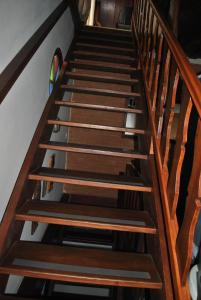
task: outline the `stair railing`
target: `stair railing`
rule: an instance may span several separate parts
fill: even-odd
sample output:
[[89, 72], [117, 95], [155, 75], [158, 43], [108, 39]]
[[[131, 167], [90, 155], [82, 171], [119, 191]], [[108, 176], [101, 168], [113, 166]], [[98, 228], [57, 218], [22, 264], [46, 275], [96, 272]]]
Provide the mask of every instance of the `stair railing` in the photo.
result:
[[188, 299], [188, 274], [192, 259], [192, 251], [195, 227], [199, 216], [201, 205], [201, 91], [201, 85], [194, 71], [180, 45], [175, 37], [166, 21], [163, 20], [155, 6], [151, 0], [135, 0], [132, 21], [133, 32], [137, 40], [141, 65], [143, 73], [147, 103], [149, 114], [149, 121], [152, 133], [153, 151], [155, 156], [161, 193], [163, 207], [172, 268], [173, 272], [173, 279], [176, 289], [176, 299]]

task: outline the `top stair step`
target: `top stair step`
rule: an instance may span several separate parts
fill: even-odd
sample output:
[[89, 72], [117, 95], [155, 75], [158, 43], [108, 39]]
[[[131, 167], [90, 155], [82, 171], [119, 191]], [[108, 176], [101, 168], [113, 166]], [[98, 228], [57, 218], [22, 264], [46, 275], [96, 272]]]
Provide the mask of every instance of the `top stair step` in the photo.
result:
[[132, 34], [131, 30], [127, 30], [114, 28], [106, 27], [93, 26], [89, 26], [85, 25], [86, 26], [83, 26], [82, 30], [84, 30], [88, 32], [94, 32], [109, 33], [115, 35], [121, 35], [125, 36], [130, 37]]
[[131, 32], [126, 32], [126, 33], [122, 31], [122, 32], [117, 31], [101, 30], [91, 30], [84, 28], [80, 30], [80, 35], [85, 36], [94, 36], [92, 35], [103, 37], [109, 37], [113, 39], [128, 40], [132, 40], [132, 36]]
[[73, 247], [59, 246], [20, 241], [14, 244], [1, 264], [0, 269], [1, 274], [9, 274], [54, 280], [66, 282], [74, 282], [90, 284], [96, 284], [112, 286], [118, 286], [144, 288], [162, 289], [162, 283], [155, 265], [151, 256], [147, 254], [138, 254], [96, 249], [88, 249]]

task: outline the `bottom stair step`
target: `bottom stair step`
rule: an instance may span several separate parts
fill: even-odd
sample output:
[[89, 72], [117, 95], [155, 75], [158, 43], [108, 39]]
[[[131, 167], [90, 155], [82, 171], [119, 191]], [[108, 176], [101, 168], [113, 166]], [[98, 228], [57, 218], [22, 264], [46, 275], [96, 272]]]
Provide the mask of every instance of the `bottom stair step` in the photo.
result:
[[141, 288], [162, 289], [162, 283], [152, 258], [150, 255], [144, 254], [137, 254], [121, 252], [116, 252], [104, 250], [99, 250], [60, 246], [48, 245], [30, 242], [23, 242], [22, 241], [14, 244], [3, 261], [0, 267], [0, 274], [9, 274], [39, 278], [69, 282], [73, 282], [95, 284], [113, 286], [136, 287]]

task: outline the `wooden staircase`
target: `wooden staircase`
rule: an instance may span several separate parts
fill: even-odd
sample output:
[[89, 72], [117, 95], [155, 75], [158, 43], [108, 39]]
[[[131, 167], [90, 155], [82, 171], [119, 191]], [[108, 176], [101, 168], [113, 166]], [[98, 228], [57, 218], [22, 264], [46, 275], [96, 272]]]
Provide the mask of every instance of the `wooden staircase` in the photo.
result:
[[[177, 41], [155, 7], [151, 0], [135, 0], [132, 18], [132, 31], [127, 31], [105, 28], [82, 26], [76, 8], [76, 1], [61, 1], [61, 3], [5, 70], [1, 75], [0, 102], [2, 101], [39, 46], [66, 9], [70, 6], [75, 28], [75, 36], [61, 68], [59, 79], [54, 84], [53, 91], [48, 100], [27, 153], [0, 226], [0, 299], [40, 298], [64, 296], [69, 299], [146, 300], [189, 300], [188, 273], [191, 267], [193, 238], [196, 224], [201, 208], [201, 148], [201, 89], [198, 80]], [[63, 186], [64, 196], [60, 199], [33, 199], [34, 192], [40, 182]], [[21, 239], [21, 234], [26, 221], [32, 222], [32, 231], [40, 223], [47, 224], [47, 230], [41, 243]], [[9, 275], [25, 276], [18, 295], [5, 295], [5, 289]], [[44, 165], [44, 159], [49, 150], [66, 156], [66, 164], [59, 168]], [[66, 129], [69, 138], [63, 141], [51, 136], [55, 128]], [[67, 287], [68, 292], [64, 294], [54, 290], [56, 284]], [[176, 104], [180, 107], [179, 123], [175, 127]], [[69, 117], [59, 119], [60, 108], [69, 112]], [[93, 288], [108, 292], [101, 296], [94, 293]], [[134, 114], [133, 126], [127, 124], [128, 117]], [[27, 292], [22, 294], [25, 286]], [[84, 292], [75, 293], [79, 289]]]
[[[131, 113], [142, 116], [144, 112], [142, 103], [144, 99], [143, 93], [140, 89], [137, 62], [137, 55], [133, 56], [133, 43], [131, 33], [118, 30], [96, 30], [86, 27], [79, 34], [70, 54], [68, 62], [64, 67], [57, 87], [60, 93], [67, 91], [77, 94], [97, 95], [103, 96], [106, 102], [107, 97], [115, 97], [117, 106], [110, 106], [110, 100], [107, 105], [83, 103], [59, 98], [52, 101], [42, 136], [46, 130], [52, 130], [54, 125], [64, 126], [70, 128], [79, 128], [83, 130], [93, 130], [111, 132], [123, 133], [128, 132], [134, 134], [137, 140], [140, 135], [146, 142], [148, 136], [147, 127], [141, 126], [134, 128], [130, 128], [115, 126], [100, 125], [96, 124], [75, 122], [70, 120], [58, 120], [54, 111], [61, 107], [67, 107], [75, 109], [102, 111], [103, 114], [110, 113], [124, 114]], [[11, 274], [67, 282], [159, 290], [163, 294], [164, 286], [164, 278], [157, 266], [155, 260], [145, 247], [143, 253], [138, 253], [74, 247], [38, 243], [16, 240], [5, 253], [1, 262], [0, 269], [1, 274]], [[141, 209], [124, 208], [125, 196], [119, 199], [120, 204], [115, 207], [106, 207], [87, 205], [87, 203], [80, 204], [62, 203], [54, 201], [38, 201], [27, 198], [24, 204], [19, 205], [15, 213], [15, 220], [23, 224], [26, 221], [36, 222], [66, 226], [107, 230], [122, 234], [123, 232], [150, 236], [151, 240], [163, 240], [165, 236], [160, 236], [156, 217], [146, 207], [142, 208], [144, 200], [142, 200]], [[152, 202], [150, 206], [155, 206], [153, 200], [153, 181], [147, 181], [143, 174], [134, 176], [126, 174], [122, 175], [102, 174], [94, 167], [95, 171], [87, 172], [78, 170], [60, 169], [32, 166], [28, 173], [27, 179], [24, 188], [35, 185], [37, 181], [42, 181], [104, 189], [112, 189], [118, 191], [129, 191], [134, 194], [144, 193], [148, 195], [146, 201]], [[83, 144], [76, 144], [40, 138], [37, 147], [36, 156], [48, 150], [61, 151], [68, 153], [95, 155], [109, 157], [113, 160], [127, 159], [149, 163], [149, 153], [133, 149], [123, 149]], [[120, 90], [116, 90], [86, 87], [88, 81], [100, 83], [107, 83], [130, 86], [130, 92], [124, 92]], [[132, 97], [136, 103], [135, 107], [124, 106], [120, 105], [121, 101]], [[74, 85], [77, 80], [86, 82], [85, 87]], [[120, 74], [127, 74], [128, 79], [121, 79]], [[96, 71], [96, 75], [91, 75], [90, 70]], [[102, 72], [109, 74], [104, 76], [97, 73]], [[74, 84], [68, 83], [69, 79], [74, 80]], [[158, 249], [158, 255], [160, 255], [162, 249]], [[113, 51], [119, 54], [114, 56]], [[138, 91], [134, 88], [135, 84]]]

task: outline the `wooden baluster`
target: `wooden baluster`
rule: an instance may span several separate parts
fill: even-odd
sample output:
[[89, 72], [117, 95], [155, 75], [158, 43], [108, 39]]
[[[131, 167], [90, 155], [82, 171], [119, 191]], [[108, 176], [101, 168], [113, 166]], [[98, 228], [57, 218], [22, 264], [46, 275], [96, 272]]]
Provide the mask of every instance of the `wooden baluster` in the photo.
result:
[[169, 174], [168, 167], [168, 162], [170, 146], [170, 142], [171, 132], [174, 116], [174, 111], [176, 100], [177, 90], [180, 77], [180, 74], [178, 69], [176, 69], [176, 72], [174, 78], [170, 79], [174, 83], [170, 84], [172, 87], [169, 91], [169, 96], [167, 102], [164, 119], [164, 129], [162, 134], [161, 145], [161, 152], [162, 162], [165, 180], [166, 184], [167, 184]]
[[151, 9], [151, 15], [150, 26], [148, 35], [147, 50], [146, 49], [147, 54], [145, 62], [145, 74], [147, 80], [148, 78], [148, 70], [150, 59], [151, 59], [150, 50], [152, 38], [154, 25], [154, 16], [153, 9]]
[[155, 66], [155, 62], [156, 50], [156, 46], [158, 33], [159, 25], [157, 19], [156, 20], [155, 30], [154, 33], [153, 44], [151, 56], [150, 61], [150, 72], [148, 82], [148, 86], [150, 90], [151, 88], [154, 74]]
[[186, 204], [184, 217], [182, 225], [177, 241], [177, 255], [180, 262], [180, 268], [182, 283], [185, 284], [188, 277], [188, 273], [190, 268], [192, 257], [192, 252], [195, 228], [201, 208], [201, 121], [199, 118], [195, 139], [193, 165], [190, 179], [188, 187], [188, 195], [186, 200]]
[[167, 97], [168, 88], [169, 82], [170, 69], [171, 53], [169, 49], [167, 52], [167, 56], [165, 62], [163, 79], [162, 86], [162, 91], [161, 96], [159, 100], [160, 101], [159, 105], [159, 109], [158, 122], [157, 120], [158, 127], [157, 134], [159, 139], [161, 138], [161, 134], [163, 125], [164, 115], [165, 108]]
[[138, 0], [134, 2], [134, 11], [135, 9], [134, 17], [135, 27], [138, 35], [139, 33], [139, 26], [140, 16], [140, 12], [141, 0]]
[[142, 19], [141, 28], [140, 32], [141, 32], [140, 49], [142, 52], [143, 46], [143, 42], [145, 33], [145, 29], [146, 15], [147, 8], [148, 4], [148, 1], [145, 0], [144, 3], [142, 14]]
[[144, 35], [143, 43], [142, 52], [142, 59], [143, 63], [146, 56], [147, 45], [148, 35], [148, 31], [150, 19], [150, 8], [151, 10], [150, 4], [147, 5], [146, 14], [145, 26]]
[[138, 31], [138, 35], [139, 41], [140, 43], [141, 31], [142, 24], [143, 18], [143, 12], [144, 0], [142, 0], [140, 1], [139, 10], [139, 16]]
[[164, 37], [162, 33], [160, 35], [159, 42], [158, 53], [156, 62], [155, 77], [153, 81], [153, 85], [152, 104], [152, 109], [155, 114], [156, 105], [156, 103], [158, 92], [158, 88], [159, 76], [161, 65], [162, 50], [163, 46]]
[[177, 133], [175, 149], [174, 154], [172, 167], [170, 173], [168, 184], [168, 194], [170, 209], [170, 211], [172, 218], [175, 217], [178, 200], [180, 187], [180, 183], [181, 171], [185, 153], [185, 146], [187, 142], [187, 139], [189, 120], [192, 108], [192, 100], [187, 91], [185, 91], [184, 97], [182, 102], [181, 105], [181, 109], [178, 128]]

